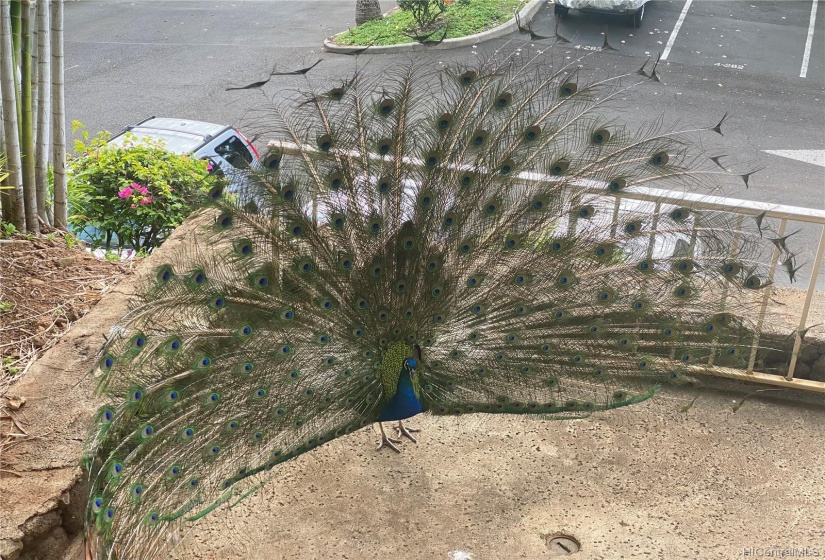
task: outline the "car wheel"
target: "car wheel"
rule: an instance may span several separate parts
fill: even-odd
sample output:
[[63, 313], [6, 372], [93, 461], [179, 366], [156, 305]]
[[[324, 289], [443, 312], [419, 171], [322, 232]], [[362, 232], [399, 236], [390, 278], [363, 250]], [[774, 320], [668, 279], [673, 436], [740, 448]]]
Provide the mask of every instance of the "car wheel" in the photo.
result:
[[554, 14], [558, 17], [562, 17], [566, 16], [569, 10], [570, 9], [557, 3], [555, 3], [554, 6]]
[[634, 13], [633, 18], [634, 27], [637, 28], [641, 25], [644, 16], [645, 6], [643, 5]]

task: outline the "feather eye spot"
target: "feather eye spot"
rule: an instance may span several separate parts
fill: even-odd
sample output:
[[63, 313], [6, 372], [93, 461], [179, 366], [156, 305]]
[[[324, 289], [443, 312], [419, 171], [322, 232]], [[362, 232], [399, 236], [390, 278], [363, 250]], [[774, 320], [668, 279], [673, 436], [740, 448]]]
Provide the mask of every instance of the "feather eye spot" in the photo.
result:
[[526, 308], [524, 306], [520, 305], [515, 308], [515, 313], [518, 315], [522, 315], [526, 312]]
[[255, 389], [254, 396], [255, 398], [260, 399], [264, 398], [267, 396], [267, 392], [264, 388], [260, 388], [256, 390]]
[[591, 138], [591, 143], [598, 145], [606, 143], [611, 137], [611, 133], [606, 129], [597, 129], [592, 135]]
[[101, 368], [105, 371], [106, 371], [110, 370], [113, 366], [115, 362], [115, 358], [114, 357], [110, 355], [106, 355], [102, 361], [101, 362]]
[[240, 332], [242, 336], [249, 336], [252, 334], [253, 330], [251, 326], [250, 325], [246, 325], [244, 326], [243, 326]]
[[462, 85], [467, 86], [471, 85], [476, 79], [478, 75], [476, 71], [472, 70], [467, 70], [460, 75], [460, 81]]
[[477, 129], [472, 135], [472, 144], [477, 147], [483, 146], [488, 137], [488, 132], [483, 129]]
[[169, 341], [168, 341], [166, 345], [166, 349], [171, 352], [175, 352], [180, 349], [181, 345], [181, 341], [177, 338], [174, 338]]
[[515, 166], [515, 161], [509, 158], [502, 163], [499, 168], [499, 173], [502, 175], [507, 175], [511, 173]]
[[737, 276], [741, 272], [742, 268], [738, 263], [732, 262], [728, 262], [723, 265], [723, 274], [728, 277]]
[[512, 100], [512, 93], [504, 91], [496, 97], [495, 103], [495, 107], [499, 109], [505, 108], [509, 106]]
[[533, 142], [538, 138], [541, 133], [541, 129], [539, 126], [535, 125], [526, 129], [523, 135], [524, 140], [528, 142]]
[[439, 269], [439, 263], [436, 261], [429, 261], [426, 266], [427, 271], [432, 272], [433, 272]]
[[318, 148], [327, 153], [332, 147], [332, 137], [328, 134], [322, 134], [317, 139], [317, 144]]
[[578, 211], [578, 217], [584, 219], [588, 219], [592, 218], [595, 213], [595, 208], [591, 205], [587, 205], [582, 207]]
[[418, 196], [418, 206], [423, 209], [428, 209], [432, 206], [433, 200], [433, 195], [428, 191], [422, 191]]
[[439, 314], [436, 314], [433, 318], [433, 322], [436, 324], [440, 324], [442, 323], [444, 319], [443, 315]]
[[654, 269], [654, 265], [653, 261], [647, 260], [643, 260], [645, 261], [641, 261], [637, 266], [637, 269], [642, 272], [649, 272], [653, 270]]
[[377, 150], [380, 155], [386, 155], [390, 153], [391, 147], [391, 140], [383, 138], [378, 141]]
[[627, 181], [622, 178], [617, 178], [610, 181], [608, 186], [608, 190], [614, 193], [619, 192], [623, 190], [627, 187]]
[[216, 220], [218, 226], [222, 229], [226, 229], [231, 226], [233, 222], [233, 218], [231, 214], [225, 214], [220, 214]]
[[748, 277], [745, 281], [744, 286], [749, 289], [758, 289], [764, 286], [762, 279], [755, 275], [753, 275]]
[[[194, 436], [195, 432], [194, 428], [188, 427], [182, 431], [182, 438], [186, 440], [190, 439]], [[176, 474], [178, 473], [173, 473]]]
[[471, 331], [473, 332], [469, 333], [468, 338], [471, 342], [475, 342], [478, 341], [479, 337], [479, 333], [476, 331]]
[[475, 174], [471, 172], [465, 172], [461, 178], [460, 183], [463, 187], [467, 187], [471, 185], [475, 180]]
[[425, 166], [430, 167], [434, 167], [439, 164], [440, 159], [438, 153], [434, 151], [429, 151], [424, 156], [424, 160]]
[[690, 210], [683, 208], [675, 208], [670, 214], [671, 219], [678, 222], [683, 222], [688, 218], [690, 214]]
[[351, 331], [353, 335], [357, 338], [359, 338], [363, 337], [364, 333], [363, 329], [359, 328], [356, 328]]
[[217, 310], [222, 309], [225, 305], [225, 300], [222, 296], [218, 296], [211, 299], [210, 302], [211, 307]]
[[104, 519], [105, 522], [109, 523], [113, 521], [115, 514], [115, 509], [110, 507], [105, 510]]
[[102, 418], [104, 422], [110, 422], [114, 415], [113, 411], [109, 409], [105, 409], [102, 414]]
[[212, 404], [216, 403], [220, 400], [220, 396], [218, 393], [212, 392], [208, 397], [208, 401]]
[[158, 271], [156, 275], [156, 279], [161, 283], [165, 283], [169, 281], [173, 274], [172, 268], [168, 265], [163, 265]]
[[229, 431], [233, 431], [237, 429], [239, 427], [239, 423], [234, 420], [227, 422], [226, 426]]
[[140, 389], [136, 389], [131, 392], [130, 396], [130, 400], [134, 402], [138, 401], [142, 398], [143, 394], [141, 390]]
[[201, 271], [196, 271], [191, 275], [191, 280], [196, 284], [201, 284], [205, 282], [206, 278], [205, 274]]
[[594, 377], [601, 377], [603, 374], [603, 370], [597, 368], [592, 371]]
[[142, 438], [146, 439], [152, 436], [154, 432], [154, 428], [150, 425], [146, 425], [142, 430], [141, 433]]
[[377, 188], [380, 193], [384, 194], [390, 191], [390, 182], [389, 180], [385, 178], [381, 178], [378, 182]]
[[211, 364], [211, 359], [208, 357], [202, 357], [198, 364], [200, 368], [205, 368], [210, 366]]
[[381, 230], [381, 220], [377, 218], [375, 218], [370, 222], [369, 227], [369, 229], [372, 234], [378, 234]]
[[408, 309], [404, 311], [403, 315], [405, 319], [409, 319], [413, 318], [414, 314], [414, 313], [412, 309]]
[[627, 394], [623, 391], [617, 391], [613, 393], [613, 400], [619, 402], [623, 401], [627, 398]]
[[437, 286], [431, 291], [431, 295], [434, 297], [438, 297], [442, 295], [443, 291], [441, 287]]
[[558, 176], [566, 173], [569, 169], [569, 161], [565, 159], [561, 159], [552, 164], [551, 169], [551, 174]]
[[292, 353], [292, 348], [290, 345], [286, 344], [281, 346], [280, 350], [282, 355], [288, 355]]
[[391, 113], [395, 107], [396, 103], [394, 99], [390, 98], [386, 98], [381, 101], [378, 108], [380, 114], [385, 116]]
[[517, 337], [516, 335], [511, 333], [511, 334], [506, 335], [505, 340], [507, 341], [506, 342], [511, 344], [516, 342], [517, 341]]
[[692, 296], [692, 291], [690, 287], [686, 286], [679, 286], [674, 291], [674, 295], [678, 298], [686, 298]]
[[415, 243], [413, 239], [409, 238], [408, 238], [404, 240], [402, 245], [405, 250], [410, 250], [414, 248], [415, 247]]
[[570, 96], [576, 93], [578, 89], [577, 83], [572, 82], [565, 82], [560, 88], [560, 94], [565, 97]]
[[505, 357], [506, 356], [502, 353], [496, 353], [494, 356], [494, 360], [498, 362], [500, 362], [504, 361]]
[[449, 228], [453, 226], [456, 220], [456, 217], [454, 213], [450, 212], [446, 214], [445, 215], [442, 221], [442, 224], [444, 228]]
[[625, 233], [630, 234], [635, 234], [640, 232], [642, 228], [640, 222], [636, 221], [625, 224], [624, 229]]
[[629, 338], [624, 337], [619, 340], [619, 344], [622, 346], [626, 346], [630, 345], [631, 342]]
[[438, 129], [441, 131], [446, 131], [450, 126], [452, 122], [453, 118], [452, 114], [448, 113], [444, 113], [439, 117], [438, 122]]
[[660, 166], [667, 164], [669, 161], [669, 155], [665, 152], [658, 152], [651, 157], [650, 161], [653, 165]]

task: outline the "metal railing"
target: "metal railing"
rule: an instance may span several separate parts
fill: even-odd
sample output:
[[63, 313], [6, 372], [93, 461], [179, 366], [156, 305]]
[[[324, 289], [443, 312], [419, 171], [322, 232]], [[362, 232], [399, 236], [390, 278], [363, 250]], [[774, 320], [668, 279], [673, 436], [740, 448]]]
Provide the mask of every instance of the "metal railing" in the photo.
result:
[[[770, 287], [764, 289], [761, 301], [754, 338], [746, 370], [714, 365], [691, 366], [691, 371], [698, 374], [712, 375], [772, 385], [825, 393], [825, 382], [798, 378], [794, 377], [813, 299], [825, 252], [825, 210], [790, 206], [692, 193], [686, 193], [646, 187], [635, 187], [629, 191], [609, 192], [604, 184], [595, 181], [581, 180], [567, 183], [564, 189], [574, 189], [577, 194], [585, 194], [604, 199], [612, 199], [613, 214], [612, 219], [615, 225], [623, 203], [630, 201], [637, 203], [648, 203], [654, 206], [653, 215], [657, 218], [662, 206], [683, 207], [690, 210], [709, 210], [739, 215], [737, 228], [741, 229], [744, 218], [779, 219], [779, 224], [776, 233], [779, 238], [785, 235], [789, 222], [800, 222], [819, 227], [820, 233], [802, 309], [798, 318], [798, 326], [794, 334], [795, 339], [787, 373], [783, 375], [754, 371], [760, 338], [766, 334], [763, 330], [772, 291]], [[269, 147], [283, 154], [302, 156], [307, 152], [290, 142], [270, 142]], [[516, 177], [526, 183], [540, 182], [544, 183], [559, 182], [560, 178], [532, 172], [521, 172]], [[768, 274], [768, 283], [772, 285], [781, 251], [776, 245], [772, 253]], [[648, 244], [648, 257], [653, 253], [656, 240], [657, 219], [654, 218]], [[404, 158], [404, 164], [412, 166], [424, 166], [424, 162], [413, 158]], [[687, 248], [692, 251], [696, 237], [694, 230]], [[720, 304], [727, 296], [726, 289], [720, 296]], [[575, 217], [568, 227], [575, 226]]]
[[[785, 235], [789, 222], [800, 222], [818, 226], [820, 234], [801, 311], [798, 318], [798, 326], [794, 333], [795, 338], [787, 373], [782, 375], [754, 371], [760, 338], [765, 334], [763, 330], [772, 290], [769, 286], [763, 290], [756, 328], [756, 332], [746, 370], [712, 365], [692, 366], [692, 371], [698, 373], [825, 393], [825, 382], [794, 377], [813, 300], [825, 253], [825, 210], [782, 205], [692, 193], [683, 193], [654, 188], [636, 187], [631, 191], [609, 192], [603, 184], [590, 181], [579, 181], [570, 183], [564, 188], [575, 189], [581, 194], [589, 194], [604, 199], [612, 198], [613, 213], [612, 220], [616, 224], [623, 202], [630, 201], [650, 203], [654, 206], [654, 218], [648, 244], [648, 258], [653, 252], [656, 240], [657, 218], [663, 205], [686, 208], [692, 210], [709, 210], [738, 215], [737, 228], [741, 229], [744, 217], [767, 219], [779, 219], [779, 224], [775, 234], [780, 238]], [[781, 251], [779, 246], [774, 246], [768, 272], [768, 284], [772, 285]], [[559, 179], [535, 173], [524, 172], [518, 177], [527, 182], [553, 182]], [[722, 302], [727, 296], [725, 292], [719, 295]], [[691, 237], [690, 250], [695, 239], [695, 234]]]

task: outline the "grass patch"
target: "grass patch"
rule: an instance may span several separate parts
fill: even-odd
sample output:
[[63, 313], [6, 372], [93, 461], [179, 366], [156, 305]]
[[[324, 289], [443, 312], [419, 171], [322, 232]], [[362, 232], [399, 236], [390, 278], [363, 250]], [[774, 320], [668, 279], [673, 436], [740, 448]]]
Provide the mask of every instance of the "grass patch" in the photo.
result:
[[[496, 27], [514, 17], [514, 10], [523, 8], [527, 0], [456, 0], [447, 5], [446, 11], [437, 19], [442, 28], [447, 27], [447, 39], [458, 38], [474, 34]], [[336, 44], [356, 46], [374, 45], [379, 46], [414, 43], [416, 41], [409, 36], [415, 34], [417, 24], [410, 13], [400, 10], [396, 10], [380, 20], [373, 20], [338, 35], [332, 39]], [[435, 31], [431, 39], [436, 40], [441, 38], [443, 31]]]

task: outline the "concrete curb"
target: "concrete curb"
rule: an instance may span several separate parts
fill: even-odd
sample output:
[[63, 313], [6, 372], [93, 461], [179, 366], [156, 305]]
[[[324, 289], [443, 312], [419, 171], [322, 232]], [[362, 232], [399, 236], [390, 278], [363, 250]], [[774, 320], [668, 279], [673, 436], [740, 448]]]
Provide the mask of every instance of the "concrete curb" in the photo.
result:
[[[338, 45], [332, 42], [334, 36], [325, 40], [324, 45], [325, 49], [330, 52], [344, 54], [351, 54], [362, 50], [364, 54], [378, 54], [416, 52], [426, 50], [439, 50], [469, 46], [485, 41], [503, 36], [517, 30], [518, 26], [515, 17], [492, 29], [465, 37], [453, 39], [447, 39], [435, 45], [425, 45], [421, 43], [415, 43], [396, 45], [369, 47], [365, 52], [363, 46], [346, 46]], [[529, 23], [546, 0], [531, 0], [518, 14], [519, 19], [525, 24]]]

